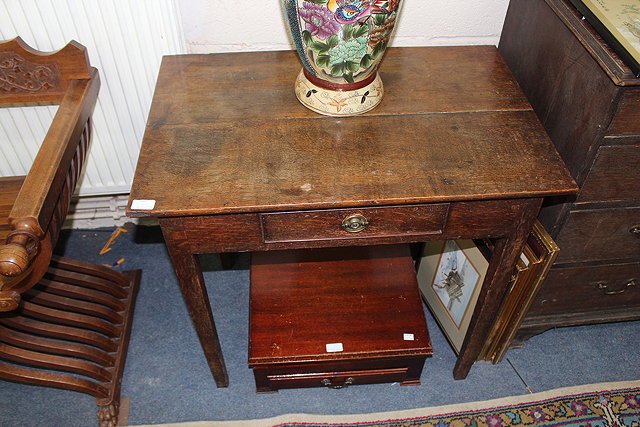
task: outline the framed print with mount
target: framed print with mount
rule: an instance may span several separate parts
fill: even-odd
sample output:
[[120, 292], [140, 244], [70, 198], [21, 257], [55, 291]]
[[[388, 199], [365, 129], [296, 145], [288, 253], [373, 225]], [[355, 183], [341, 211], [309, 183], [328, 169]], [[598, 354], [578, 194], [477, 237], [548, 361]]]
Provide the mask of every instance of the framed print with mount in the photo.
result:
[[424, 299], [455, 351], [459, 353], [467, 331], [488, 266], [488, 261], [472, 240], [449, 240], [447, 241], [433, 241], [425, 243], [418, 268], [417, 276], [420, 289]]
[[630, 68], [636, 77], [640, 77], [640, 0], [570, 0], [574, 6], [594, 28], [616, 53]]

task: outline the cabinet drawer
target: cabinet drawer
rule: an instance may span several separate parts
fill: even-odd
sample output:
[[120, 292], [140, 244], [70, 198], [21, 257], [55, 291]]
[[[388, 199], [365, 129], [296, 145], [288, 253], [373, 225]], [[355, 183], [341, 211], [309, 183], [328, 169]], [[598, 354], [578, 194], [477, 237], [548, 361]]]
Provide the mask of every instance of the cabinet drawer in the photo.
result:
[[600, 201], [640, 201], [640, 174], [638, 174], [638, 165], [640, 165], [640, 145], [624, 145], [622, 146], [604, 146], [599, 149], [596, 159], [583, 185], [578, 198], [577, 202]]
[[621, 99], [618, 105], [618, 109], [607, 132], [608, 135], [620, 136], [635, 135], [640, 135], [640, 110], [638, 107], [640, 104], [640, 88], [631, 88], [627, 87], [623, 92]]
[[[383, 207], [303, 211], [260, 214], [264, 243], [322, 240], [340, 240], [379, 237], [435, 235], [441, 234], [445, 225], [448, 211], [449, 204], [432, 204], [428, 205], [416, 205]], [[350, 232], [344, 229], [343, 225], [345, 221], [351, 224]]]
[[561, 250], [556, 263], [582, 262], [587, 261], [624, 259], [633, 260], [640, 258], [640, 240], [637, 233], [633, 232], [640, 223], [640, 207], [627, 208], [572, 211], [566, 223], [556, 241]]
[[385, 383], [402, 382], [406, 377], [408, 370], [407, 368], [394, 368], [390, 369], [385, 369], [339, 372], [274, 375], [267, 375], [267, 379], [272, 389], [318, 387], [341, 388], [353, 385], [364, 384]]
[[569, 268], [553, 268], [541, 288], [529, 311], [528, 316], [548, 315], [578, 313], [619, 308], [625, 308], [637, 306], [640, 310], [640, 263], [629, 263], [625, 264], [614, 264]]

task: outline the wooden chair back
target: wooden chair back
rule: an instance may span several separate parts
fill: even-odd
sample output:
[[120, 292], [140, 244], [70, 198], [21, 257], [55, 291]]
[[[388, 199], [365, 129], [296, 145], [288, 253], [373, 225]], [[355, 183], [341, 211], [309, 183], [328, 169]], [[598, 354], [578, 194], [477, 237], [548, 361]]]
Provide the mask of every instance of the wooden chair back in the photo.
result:
[[20, 294], [32, 287], [42, 276], [48, 267], [52, 252], [68, 210], [70, 201], [86, 158], [91, 132], [90, 118], [95, 105], [100, 84], [98, 71], [89, 65], [86, 49], [76, 42], [72, 42], [59, 51], [52, 53], [42, 53], [31, 48], [18, 38], [0, 44], [0, 107], [6, 107], [58, 103], [58, 110], [26, 177], [0, 177], [0, 311], [8, 311], [17, 308], [20, 300]]

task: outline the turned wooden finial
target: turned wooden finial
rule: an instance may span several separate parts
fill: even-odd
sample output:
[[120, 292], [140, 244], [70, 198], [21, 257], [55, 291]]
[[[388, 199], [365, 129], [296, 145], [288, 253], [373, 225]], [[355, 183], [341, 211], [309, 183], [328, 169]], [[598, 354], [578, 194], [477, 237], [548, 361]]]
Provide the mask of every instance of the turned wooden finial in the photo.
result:
[[27, 269], [29, 262], [29, 254], [26, 248], [22, 245], [14, 243], [10, 243], [0, 247], [0, 272], [3, 276], [14, 277], [19, 275]]

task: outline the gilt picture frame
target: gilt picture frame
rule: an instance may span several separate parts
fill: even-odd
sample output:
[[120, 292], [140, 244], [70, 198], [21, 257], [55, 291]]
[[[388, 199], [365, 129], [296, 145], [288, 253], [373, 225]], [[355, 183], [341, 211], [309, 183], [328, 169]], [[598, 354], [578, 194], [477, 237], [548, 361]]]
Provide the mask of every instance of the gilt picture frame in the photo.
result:
[[489, 262], [472, 240], [449, 240], [447, 241], [434, 241], [425, 243], [417, 272], [417, 277], [421, 293], [426, 303], [456, 352], [459, 353], [469, 326], [486, 273]]

